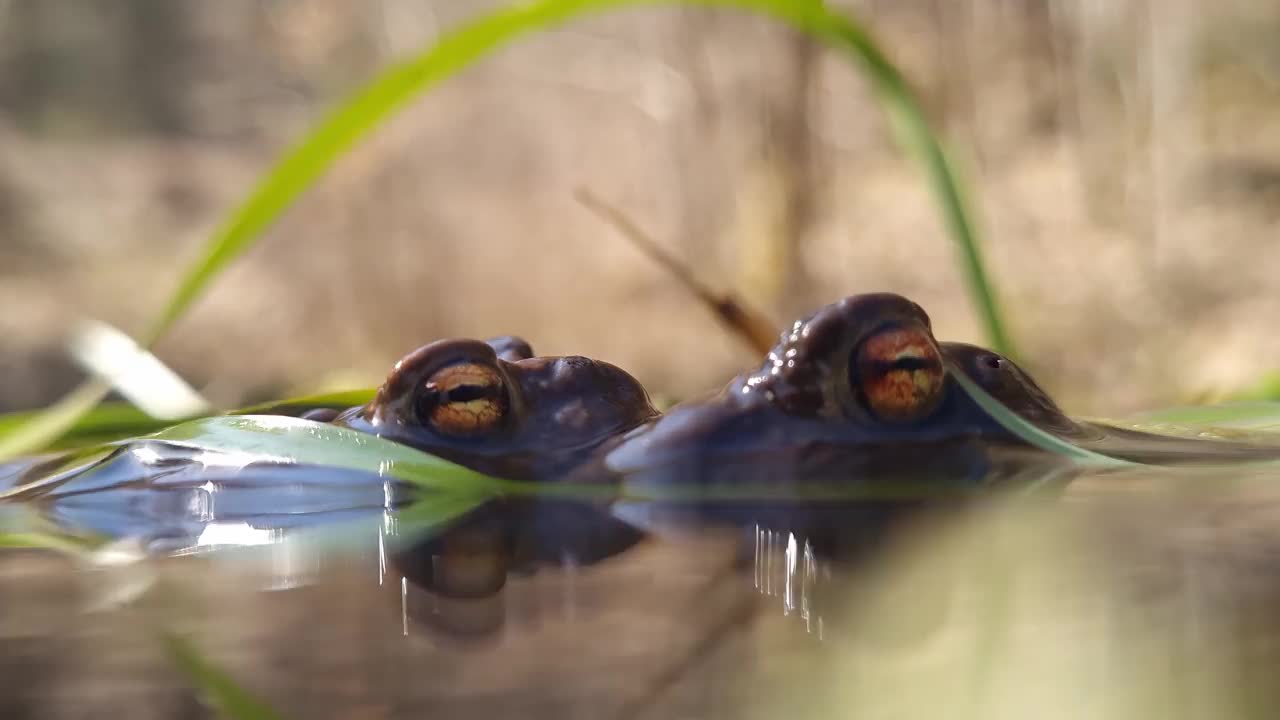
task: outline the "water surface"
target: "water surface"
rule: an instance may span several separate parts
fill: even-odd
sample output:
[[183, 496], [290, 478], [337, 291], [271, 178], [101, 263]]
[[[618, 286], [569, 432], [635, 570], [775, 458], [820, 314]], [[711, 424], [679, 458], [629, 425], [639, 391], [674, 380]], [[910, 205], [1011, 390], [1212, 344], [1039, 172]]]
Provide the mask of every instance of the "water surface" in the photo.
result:
[[156, 640], [157, 630], [182, 633], [236, 680], [289, 717], [581, 717], [585, 718], [830, 717], [1262, 716], [1277, 700], [1270, 679], [1280, 667], [1277, 609], [1280, 605], [1280, 480], [1267, 468], [1064, 473], [1062, 463], [1006, 462], [973, 493], [936, 499], [742, 498], [644, 500], [527, 498], [490, 502], [439, 522], [415, 522], [449, 498], [418, 497], [383, 479], [352, 474], [250, 466], [204, 457], [199, 478], [172, 454], [173, 472], [129, 479], [136, 455], [3, 507], [9, 529], [90, 534], [110, 544], [80, 559], [35, 549], [0, 553], [0, 717], [205, 717], [211, 714]]

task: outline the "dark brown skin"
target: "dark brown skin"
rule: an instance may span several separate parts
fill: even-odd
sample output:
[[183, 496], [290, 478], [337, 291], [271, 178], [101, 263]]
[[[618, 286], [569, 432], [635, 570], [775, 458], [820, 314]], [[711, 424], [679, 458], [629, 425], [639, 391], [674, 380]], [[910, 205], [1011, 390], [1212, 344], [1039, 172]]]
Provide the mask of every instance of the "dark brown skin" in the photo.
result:
[[617, 366], [583, 357], [534, 357], [528, 344], [518, 338], [504, 336], [485, 343], [473, 340], [443, 340], [426, 345], [405, 357], [396, 365], [369, 405], [352, 409], [332, 419], [333, 423], [396, 441], [492, 475], [515, 480], [541, 480], [557, 478], [585, 460], [604, 441], [658, 416], [641, 384]]
[[[509, 336], [487, 341], [445, 340], [422, 347], [399, 361], [369, 405], [344, 412], [332, 422], [390, 439], [507, 480], [557, 480], [585, 461], [605, 441], [659, 416], [639, 382], [613, 365], [582, 357], [535, 357], [527, 341]], [[416, 586], [435, 595], [434, 610], [421, 619], [450, 635], [489, 636], [499, 628], [506, 614], [499, 613], [476, 620], [474, 612], [451, 613], [452, 603], [481, 600], [499, 595], [513, 569], [570, 561], [586, 564], [621, 552], [641, 540], [642, 531], [589, 507], [503, 500], [489, 503], [440, 534], [393, 554], [392, 563]]]
[[[398, 362], [369, 406], [309, 416], [394, 440], [490, 474], [512, 479], [555, 480], [580, 467], [595, 479], [606, 479], [634, 468], [669, 468], [671, 456], [699, 457], [710, 463], [763, 465], [794, 477], [814, 473], [819, 465], [832, 474], [913, 467], [969, 474], [982, 472], [973, 441], [982, 436], [1012, 440], [949, 381], [943, 359], [961, 363], [982, 386], [1032, 420], [1060, 432], [1076, 427], [1027, 376], [1006, 360], [975, 347], [935, 342], [923, 309], [899, 295], [879, 294], [848, 297], [795, 324], [757, 372], [735, 379], [726, 390], [708, 402], [687, 404], [661, 419], [637, 380], [612, 365], [582, 357], [535, 357], [528, 343], [514, 336], [487, 340], [442, 340], [420, 348]], [[911, 447], [903, 458], [893, 449], [921, 443], [946, 446], [948, 453], [921, 453]], [[596, 450], [615, 447], [608, 471], [602, 471]]]
[[[623, 484], [624, 489], [645, 491], [646, 486], [727, 489], [768, 508], [800, 497], [792, 488], [822, 486], [826, 496], [866, 500], [868, 486], [892, 494], [918, 480], [933, 485], [928, 491], [961, 491], [1067, 460], [1035, 450], [991, 418], [956, 382], [952, 373], [962, 372], [1025, 419], [1059, 437], [1102, 454], [1151, 464], [1280, 458], [1280, 448], [1239, 442], [1168, 437], [1070, 419], [1023, 370], [995, 353], [969, 345], [936, 342], [926, 312], [906, 298], [888, 293], [851, 296], [794, 323], [756, 371], [740, 376], [710, 400], [684, 404], [660, 417], [636, 379], [612, 365], [582, 357], [534, 357], [527, 343], [515, 338], [440, 341], [418, 349], [399, 362], [368, 406], [309, 416], [406, 444], [488, 474], [512, 480]], [[113, 455], [90, 473], [72, 469], [55, 483], [43, 483], [33, 496], [87, 495], [155, 478], [156, 493], [196, 491], [220, 471], [228, 476], [217, 481], [245, 496], [236, 509], [268, 524], [273, 514], [293, 514], [288, 486], [300, 470], [264, 464], [253, 483], [238, 470], [210, 469], [188, 458], [189, 448], [162, 446], [149, 461], [129, 453]], [[106, 495], [92, 517], [111, 533], [156, 524], [150, 517], [133, 518], [126, 496], [117, 503]], [[370, 495], [359, 501], [380, 509], [386, 502], [381, 485], [370, 485]], [[850, 510], [830, 503], [822, 509], [847, 526]], [[22, 484], [32, 469], [24, 465], [8, 476], [11, 484]], [[355, 496], [332, 496], [333, 510]], [[875, 513], [865, 501], [853, 514]]]
[[1038, 384], [1022, 369], [1006, 357], [984, 348], [963, 343], [945, 342], [940, 344], [943, 355], [952, 366], [961, 370], [980, 387], [1018, 415], [1040, 428], [1066, 439], [1079, 440], [1095, 438], [1097, 433], [1067, 416]]
[[759, 369], [732, 380], [723, 392], [707, 401], [682, 405], [607, 447], [598, 464], [586, 467], [582, 473], [670, 483], [688, 482], [703, 485], [851, 482], [908, 475], [935, 479], [980, 478], [990, 470], [992, 449], [1029, 447], [979, 407], [950, 376], [956, 368], [1019, 415], [1045, 431], [1098, 452], [1133, 461], [1166, 464], [1280, 457], [1280, 448], [1236, 442], [1169, 437], [1074, 420], [1065, 415], [1025, 371], [995, 352], [960, 343], [938, 343], [933, 337], [928, 316], [918, 305], [898, 295], [882, 293], [852, 296], [821, 309], [784, 332]]
[[1063, 413], [1027, 373], [1010, 360], [990, 350], [961, 343], [941, 343], [942, 352], [948, 361], [1003, 404], [1034, 425], [1074, 444], [1105, 455], [1135, 462], [1158, 465], [1280, 459], [1280, 446], [1223, 440], [1167, 436], [1092, 422], [1074, 420]]
[[941, 349], [932, 335], [928, 317], [918, 305], [900, 296], [884, 293], [852, 296], [821, 309], [785, 332], [759, 369], [732, 380], [724, 391], [707, 401], [678, 406], [658, 420], [614, 443], [597, 468], [585, 471], [674, 482], [722, 484], [797, 482], [846, 482], [866, 477], [897, 476], [905, 472], [979, 478], [987, 469], [983, 442], [1014, 442], [1011, 436], [993, 421], [948, 377]]

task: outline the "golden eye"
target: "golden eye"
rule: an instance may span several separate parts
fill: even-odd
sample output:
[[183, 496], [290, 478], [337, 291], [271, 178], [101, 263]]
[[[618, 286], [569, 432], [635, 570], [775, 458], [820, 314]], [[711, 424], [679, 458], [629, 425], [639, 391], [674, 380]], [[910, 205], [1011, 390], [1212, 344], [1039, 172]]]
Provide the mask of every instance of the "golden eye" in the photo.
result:
[[888, 422], [908, 422], [920, 419], [935, 409], [943, 394], [945, 375], [938, 348], [928, 331], [921, 328], [901, 328], [893, 327], [878, 332], [867, 339], [859, 348], [851, 368], [851, 385], [860, 392], [867, 407], [877, 419]]
[[509, 400], [502, 376], [494, 367], [485, 364], [464, 362], [444, 367], [429, 377], [422, 389], [417, 405], [419, 418], [442, 434], [466, 437], [485, 434], [501, 426], [509, 408]]

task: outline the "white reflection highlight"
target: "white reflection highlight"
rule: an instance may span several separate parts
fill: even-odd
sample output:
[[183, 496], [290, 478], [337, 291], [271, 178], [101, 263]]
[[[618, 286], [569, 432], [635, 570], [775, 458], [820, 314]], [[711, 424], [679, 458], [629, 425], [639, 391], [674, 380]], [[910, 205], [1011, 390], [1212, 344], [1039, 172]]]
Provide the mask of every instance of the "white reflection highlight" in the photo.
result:
[[195, 543], [197, 547], [221, 545], [252, 546], [269, 545], [280, 541], [283, 537], [283, 533], [278, 529], [269, 529], [255, 528], [246, 523], [211, 523], [205, 526]]
[[797, 566], [798, 544], [794, 533], [788, 533], [788, 537], [785, 552], [784, 588], [783, 593], [784, 615], [790, 615], [797, 610], [796, 572]]
[[322, 569], [321, 555], [307, 543], [299, 541], [297, 537], [286, 540], [283, 531], [275, 532], [275, 541], [270, 548], [271, 576], [269, 590], [286, 590], [313, 584]]
[[213, 499], [208, 488], [202, 486], [189, 494], [186, 504], [186, 512], [189, 517], [205, 522], [213, 521], [214, 517]]
[[409, 633], [408, 608], [408, 593], [407, 578], [401, 576], [400, 583], [401, 607], [402, 637], [408, 637]]
[[310, 432], [312, 427], [312, 423], [294, 417], [277, 415], [254, 415], [242, 417], [251, 417], [253, 424], [264, 429], [271, 430], [279, 430], [302, 429]]
[[379, 528], [378, 537], [378, 582], [379, 586], [383, 586], [386, 573], [387, 565], [386, 546], [386, 518], [384, 513], [383, 527]]
[[158, 464], [161, 459], [160, 454], [154, 449], [146, 445], [141, 445], [134, 448], [130, 451], [135, 458], [141, 463], [150, 465]]
[[192, 460], [198, 463], [204, 468], [218, 468], [240, 470], [253, 463], [267, 461], [281, 463], [288, 462], [285, 458], [248, 453], [217, 451], [202, 451], [193, 456]]
[[801, 616], [805, 623], [807, 632], [815, 633], [822, 638], [822, 618], [815, 613], [812, 607], [812, 599], [818, 579], [819, 567], [811, 545], [806, 539], [804, 547], [803, 567], [804, 579], [801, 588]]
[[823, 637], [823, 619], [815, 604], [815, 595], [822, 591], [822, 585], [829, 577], [827, 568], [819, 562], [809, 541], [792, 533], [771, 530], [756, 524], [755, 530], [754, 586], [761, 595], [781, 598], [784, 616], [798, 615], [808, 632]]

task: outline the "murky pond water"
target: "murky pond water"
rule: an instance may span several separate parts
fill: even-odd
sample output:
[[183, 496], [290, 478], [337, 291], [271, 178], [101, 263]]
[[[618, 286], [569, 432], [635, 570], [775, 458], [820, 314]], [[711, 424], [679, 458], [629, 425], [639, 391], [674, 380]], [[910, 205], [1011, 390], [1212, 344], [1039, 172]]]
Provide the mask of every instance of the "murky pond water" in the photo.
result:
[[775, 498], [764, 500], [509, 499], [451, 511], [447, 496], [419, 498], [380, 478], [291, 468], [240, 468], [203, 456], [199, 476], [185, 471], [195, 458], [173, 455], [173, 472], [129, 479], [129, 457], [107, 472], [79, 476], [0, 506], [9, 532], [89, 531], [112, 542], [77, 559], [42, 549], [0, 553], [0, 717], [212, 717], [191, 680], [166, 653], [159, 633], [180, 633], [238, 683], [287, 717], [579, 718], [829, 717], [1268, 717], [1279, 699], [1270, 679], [1280, 667], [1280, 479], [1268, 468], [1131, 470], [1079, 475], [1017, 456], [999, 468], [980, 494], [932, 501]]

